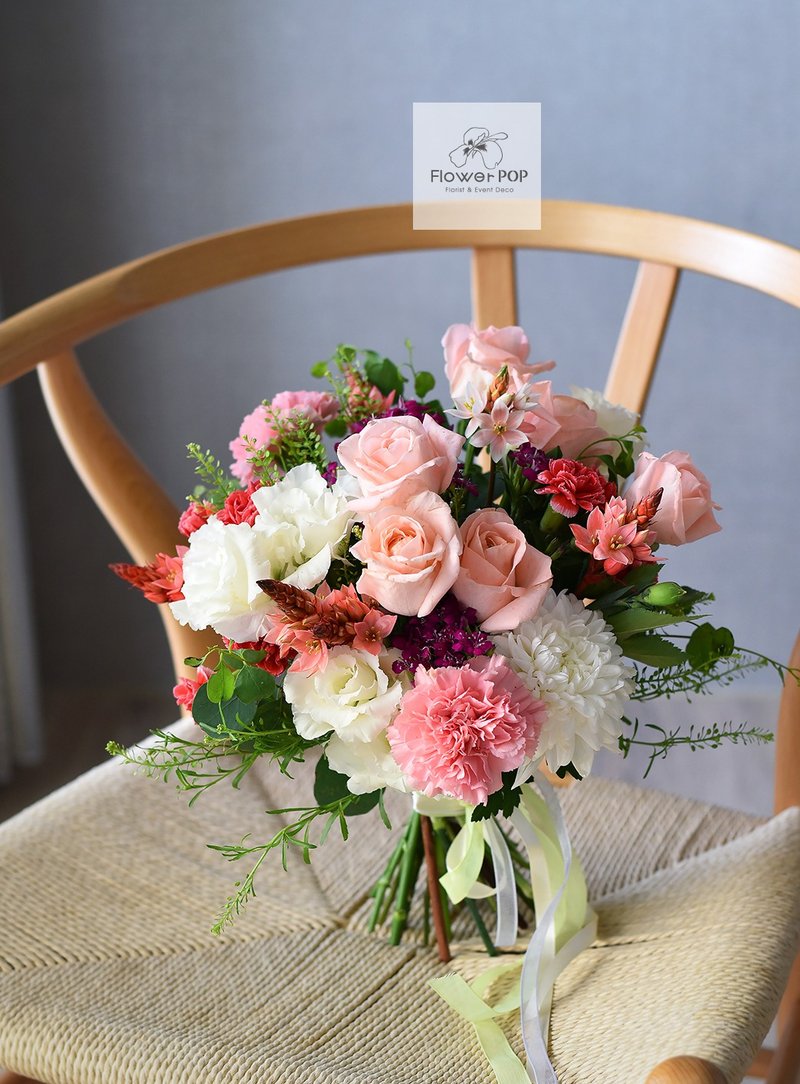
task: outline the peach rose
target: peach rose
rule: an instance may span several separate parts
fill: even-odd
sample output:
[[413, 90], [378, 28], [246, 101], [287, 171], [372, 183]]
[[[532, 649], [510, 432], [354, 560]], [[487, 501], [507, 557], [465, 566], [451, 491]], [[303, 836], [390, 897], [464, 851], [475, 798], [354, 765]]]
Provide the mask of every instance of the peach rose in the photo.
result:
[[537, 405], [533, 410], [526, 413], [523, 423], [520, 427], [527, 437], [530, 443], [538, 448], [544, 449], [555, 446], [560, 427], [555, 415], [554, 397], [552, 393], [552, 383], [548, 380], [544, 380], [533, 383], [530, 389], [537, 399]]
[[[562, 457], [574, 459], [589, 445], [608, 436], [608, 433], [598, 426], [596, 412], [583, 401], [572, 396], [555, 394], [552, 398], [552, 412], [559, 428], [542, 450], [548, 451], [557, 445], [561, 450]], [[610, 449], [596, 445], [587, 452], [587, 458]], [[611, 446], [612, 455], [616, 446]]]
[[721, 529], [712, 512], [720, 507], [712, 501], [709, 480], [693, 463], [689, 454], [682, 451], [672, 451], [658, 458], [647, 452], [642, 452], [637, 461], [634, 475], [625, 492], [625, 497], [629, 506], [660, 488], [663, 492], [659, 508], [650, 525], [657, 542], [674, 545], [695, 541]]
[[384, 502], [400, 505], [406, 499], [422, 492], [440, 493], [449, 487], [465, 438], [440, 425], [427, 414], [422, 421], [415, 417], [403, 416], [372, 420], [359, 432], [345, 439], [337, 446], [340, 463], [360, 482], [362, 497], [353, 502], [353, 507], [362, 510], [372, 509]]
[[483, 391], [504, 364], [508, 367], [512, 390], [518, 390], [534, 376], [554, 367], [553, 361], [530, 365], [526, 364], [530, 349], [527, 337], [522, 328], [514, 326], [499, 328], [492, 326], [482, 330], [476, 329], [474, 325], [456, 324], [448, 328], [442, 340], [446, 372], [454, 399], [465, 394], [469, 383], [478, 391]]
[[353, 555], [366, 566], [356, 585], [359, 592], [375, 598], [385, 609], [395, 613], [410, 616], [426, 616], [453, 585], [459, 573], [459, 561], [462, 545], [458, 527], [445, 501], [434, 493], [424, 492], [412, 496], [403, 507], [392, 505], [382, 506], [367, 517], [363, 537], [352, 549]]
[[453, 587], [453, 593], [462, 605], [475, 609], [484, 631], [492, 633], [515, 630], [521, 622], [534, 618], [552, 582], [551, 559], [530, 545], [505, 511], [487, 507], [470, 515], [461, 526], [463, 546], [459, 575]]

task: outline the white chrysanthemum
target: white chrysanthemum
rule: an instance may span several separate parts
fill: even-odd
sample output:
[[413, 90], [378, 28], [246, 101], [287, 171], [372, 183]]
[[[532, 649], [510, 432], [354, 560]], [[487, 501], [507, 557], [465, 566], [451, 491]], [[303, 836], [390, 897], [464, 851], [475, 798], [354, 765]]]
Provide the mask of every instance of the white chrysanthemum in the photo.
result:
[[[639, 416], [621, 405], [610, 402], [598, 391], [591, 389], [572, 386], [570, 390], [572, 395], [584, 402], [597, 414], [597, 426], [612, 436], [621, 437], [625, 436], [639, 420]], [[643, 434], [637, 434], [631, 438], [634, 458], [646, 447], [647, 442]]]
[[296, 729], [303, 738], [313, 740], [333, 731], [345, 742], [370, 742], [385, 730], [398, 709], [404, 686], [391, 669], [392, 657], [388, 652], [378, 656], [346, 646], [331, 648], [324, 668], [313, 674], [289, 670], [284, 680], [284, 695], [291, 706]]
[[622, 658], [621, 650], [612, 630], [598, 612], [586, 609], [579, 599], [565, 591], [557, 595], [550, 590], [535, 618], [523, 623], [513, 632], [492, 637], [497, 649], [532, 690], [533, 694], [547, 704], [547, 717], [541, 733], [537, 754], [545, 757], [550, 768], [555, 771], [571, 762], [583, 777], [590, 772], [595, 752], [603, 747], [616, 748], [622, 729], [621, 719], [633, 688], [633, 669]]

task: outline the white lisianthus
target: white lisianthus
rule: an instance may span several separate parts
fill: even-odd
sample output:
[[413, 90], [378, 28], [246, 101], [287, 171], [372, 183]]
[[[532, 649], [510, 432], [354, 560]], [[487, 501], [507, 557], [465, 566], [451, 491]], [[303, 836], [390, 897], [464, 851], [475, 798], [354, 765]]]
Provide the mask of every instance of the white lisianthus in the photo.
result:
[[355, 794], [366, 794], [387, 786], [402, 791], [407, 790], [400, 767], [394, 759], [385, 731], [369, 741], [345, 741], [335, 734], [327, 742], [325, 752], [331, 769], [348, 777], [348, 789]]
[[275, 485], [265, 486], [253, 493], [252, 500], [259, 513], [253, 525], [255, 531], [266, 536], [285, 535], [288, 527], [292, 532], [292, 550], [286, 553], [284, 564], [279, 568], [273, 560], [271, 577], [304, 589], [316, 587], [327, 576], [332, 558], [345, 538], [353, 518], [348, 509], [346, 487], [338, 481], [330, 488], [312, 463], [295, 466]]
[[385, 730], [398, 709], [404, 685], [391, 670], [392, 657], [387, 653], [378, 656], [346, 646], [338, 646], [330, 649], [325, 667], [312, 675], [305, 672], [289, 670], [284, 680], [284, 694], [292, 709], [295, 726], [300, 735], [310, 741], [333, 731], [344, 742], [370, 742]]
[[618, 748], [618, 739], [622, 731], [622, 720], [633, 686], [633, 668], [623, 660], [621, 650], [613, 631], [596, 611], [588, 610], [579, 599], [565, 591], [557, 595], [550, 590], [535, 618], [522, 623], [515, 631], [492, 637], [497, 649], [525, 682], [535, 696], [546, 704], [547, 714], [541, 733], [536, 755], [544, 757], [553, 771], [572, 763], [583, 777], [591, 770], [595, 752], [601, 748]]
[[[639, 421], [639, 416], [621, 405], [610, 402], [598, 391], [591, 389], [572, 386], [570, 390], [574, 397], [586, 403], [596, 414], [598, 427], [614, 437], [625, 437]], [[647, 442], [643, 434], [637, 434], [630, 437], [633, 447], [633, 453], [634, 459], [646, 446]]]
[[171, 611], [180, 623], [196, 629], [203, 629], [210, 626], [221, 635], [239, 643], [258, 639], [265, 613], [273, 604], [257, 585], [258, 579], [272, 577], [294, 551], [294, 531], [290, 526], [267, 534], [255, 530], [246, 523], [226, 524], [212, 516], [202, 527], [192, 533], [187, 551], [183, 559], [183, 599], [170, 604]]

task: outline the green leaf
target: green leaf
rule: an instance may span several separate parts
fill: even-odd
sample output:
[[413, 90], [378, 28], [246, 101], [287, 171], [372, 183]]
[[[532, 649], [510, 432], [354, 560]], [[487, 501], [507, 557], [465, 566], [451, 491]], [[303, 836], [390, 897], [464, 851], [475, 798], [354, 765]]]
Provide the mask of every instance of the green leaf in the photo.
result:
[[402, 393], [405, 380], [397, 366], [389, 358], [380, 358], [369, 351], [364, 368], [368, 380], [380, 390], [382, 394], [387, 395], [394, 391], [398, 395]]
[[344, 420], [338, 418], [329, 422], [325, 427], [326, 434], [334, 438], [337, 438], [345, 436], [347, 432], [347, 426]]
[[323, 378], [328, 374], [330, 362], [326, 360], [324, 361], [320, 361], [314, 364], [311, 368], [311, 375], [315, 378]]
[[260, 662], [265, 658], [266, 653], [264, 650], [258, 649], [243, 648], [238, 650], [237, 652], [245, 663], [252, 664]]
[[195, 722], [208, 734], [219, 737], [219, 727], [234, 732], [250, 723], [255, 715], [257, 706], [256, 702], [247, 704], [234, 696], [221, 703], [211, 701], [208, 692], [210, 681], [198, 689], [193, 701], [192, 714]]
[[695, 668], [702, 668], [706, 666], [720, 658], [730, 656], [735, 649], [734, 636], [728, 628], [716, 628], [709, 623], [704, 623], [696, 628], [687, 643], [686, 652], [690, 662]]
[[636, 661], [655, 668], [661, 668], [675, 666], [684, 661], [686, 656], [683, 651], [664, 637], [650, 633], [641, 633], [629, 637], [622, 642], [621, 647], [624, 655]]
[[[334, 771], [330, 766], [326, 757], [322, 756], [317, 764], [315, 775], [314, 790], [314, 796], [319, 806], [327, 806], [346, 798], [353, 798], [347, 786], [347, 776]], [[364, 814], [372, 809], [378, 804], [381, 791], [376, 791], [369, 794], [361, 795], [348, 803], [346, 810], [347, 816]]]
[[276, 685], [274, 677], [266, 671], [260, 668], [252, 666], [243, 666], [237, 675], [235, 685], [235, 693], [238, 698], [246, 703], [250, 703], [261, 700], [274, 698]]
[[416, 396], [420, 399], [424, 399], [427, 394], [435, 388], [435, 377], [429, 371], [420, 371], [415, 374], [414, 379], [414, 387]]
[[516, 770], [502, 773], [503, 786], [498, 790], [492, 793], [484, 804], [475, 807], [472, 814], [472, 820], [477, 821], [487, 819], [500, 813], [509, 818], [518, 805], [521, 799], [521, 788], [513, 786], [516, 776]]
[[675, 616], [649, 610], [636, 606], [631, 606], [616, 614], [606, 615], [606, 621], [613, 628], [618, 640], [623, 641], [634, 634], [680, 623], [684, 620], [683, 616]]
[[203, 663], [203, 659], [198, 657], [193, 657], [189, 656], [184, 661], [184, 665], [195, 668], [199, 667]]

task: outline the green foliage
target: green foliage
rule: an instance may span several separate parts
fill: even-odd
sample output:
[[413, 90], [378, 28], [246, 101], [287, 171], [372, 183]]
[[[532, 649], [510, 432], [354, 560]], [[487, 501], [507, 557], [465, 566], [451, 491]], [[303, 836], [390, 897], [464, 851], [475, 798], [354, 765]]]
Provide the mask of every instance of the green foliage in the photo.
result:
[[280, 437], [274, 456], [274, 460], [283, 472], [287, 472], [296, 466], [311, 462], [318, 470], [323, 471], [328, 464], [328, 455], [312, 420], [299, 411], [292, 411], [287, 417], [275, 418], [273, 423]]
[[502, 773], [503, 786], [499, 790], [490, 795], [486, 803], [475, 807], [472, 814], [472, 819], [476, 821], [487, 819], [500, 814], [509, 817], [521, 802], [521, 788], [513, 786], [517, 773], [516, 771]]
[[[218, 935], [234, 921], [248, 901], [256, 895], [255, 878], [267, 855], [275, 850], [280, 850], [283, 869], [288, 868], [288, 855], [293, 848], [299, 851], [304, 862], [310, 863], [312, 851], [326, 839], [331, 829], [338, 824], [343, 841], [348, 839], [347, 819], [362, 797], [347, 793], [344, 797], [311, 807], [292, 807], [266, 811], [268, 815], [285, 816], [299, 814], [296, 818], [280, 829], [265, 843], [248, 845], [246, 836], [239, 844], [210, 844], [210, 849], [219, 852], [229, 861], [235, 862], [248, 857], [256, 859], [245, 876], [234, 884], [235, 890], [228, 898], [212, 928], [212, 933]], [[311, 834], [313, 828], [322, 818], [326, 819], [317, 843], [313, 840]], [[388, 825], [388, 818], [383, 821]]]
[[428, 393], [434, 389], [436, 381], [434, 376], [430, 372], [422, 370], [414, 374], [414, 388], [416, 397], [421, 400], [424, 400]]
[[314, 797], [320, 806], [327, 806], [347, 798], [353, 798], [347, 809], [347, 815], [361, 815], [370, 811], [378, 804], [381, 791], [376, 791], [361, 795], [352, 795], [347, 786], [347, 776], [337, 772], [330, 767], [327, 757], [323, 755], [318, 761], [315, 772]]
[[655, 735], [648, 739], [639, 737], [640, 727], [638, 719], [632, 720], [625, 718], [624, 722], [632, 728], [630, 734], [623, 734], [618, 741], [624, 757], [628, 756], [634, 746], [644, 747], [648, 752], [648, 761], [644, 776], [648, 776], [655, 762], [666, 757], [671, 749], [686, 745], [691, 750], [719, 748], [725, 742], [744, 745], [770, 743], [773, 739], [772, 733], [745, 723], [737, 726], [732, 723], [716, 724], [698, 728], [691, 725], [684, 734], [679, 727], [669, 731], [656, 724], [647, 724], [643, 729]]
[[187, 445], [188, 458], [194, 462], [194, 471], [202, 481], [195, 489], [188, 499], [204, 500], [212, 504], [215, 510], [222, 508], [228, 496], [239, 487], [236, 481], [228, 475], [217, 458], [209, 450], [203, 451], [197, 443], [191, 443]]
[[696, 627], [688, 640], [686, 648], [686, 654], [689, 661], [696, 669], [705, 669], [719, 660], [733, 655], [735, 648], [734, 636], [728, 628], [716, 628], [707, 622]]
[[683, 651], [664, 637], [653, 633], [641, 632], [630, 636], [621, 643], [622, 652], [626, 657], [654, 668], [660, 668], [677, 666], [686, 658]]
[[379, 389], [383, 395], [389, 395], [392, 391], [398, 396], [402, 394], [406, 380], [395, 363], [386, 357], [382, 357], [374, 351], [368, 350], [364, 352], [364, 371], [368, 381]]

